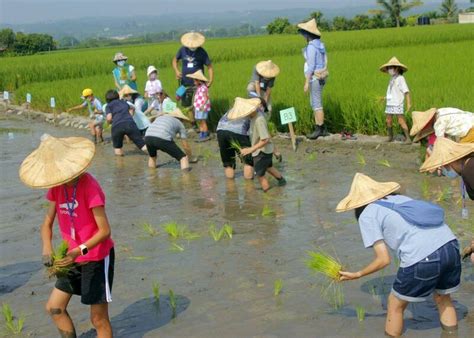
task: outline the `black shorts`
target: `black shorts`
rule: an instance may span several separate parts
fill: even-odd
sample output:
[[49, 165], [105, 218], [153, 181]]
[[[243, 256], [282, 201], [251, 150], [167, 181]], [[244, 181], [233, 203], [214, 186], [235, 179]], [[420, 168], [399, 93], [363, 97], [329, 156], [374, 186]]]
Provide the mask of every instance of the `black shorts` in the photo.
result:
[[179, 161], [187, 155], [178, 147], [178, 146], [174, 141], [170, 141], [166, 140], [156, 137], [150, 136], [145, 136], [145, 143], [148, 150], [149, 156], [155, 158], [157, 155], [157, 151], [160, 150], [168, 154], [174, 158]]
[[[236, 163], [236, 156], [238, 155], [236, 149], [231, 147], [231, 142], [234, 141], [238, 142], [242, 148], [246, 148], [251, 146], [250, 139], [248, 136], [243, 135], [235, 133], [230, 131], [224, 130], [217, 130], [217, 138], [219, 146], [221, 159], [224, 167], [231, 167], [235, 169]], [[243, 157], [244, 164], [248, 165], [253, 166], [253, 159], [251, 154]]]
[[185, 93], [181, 99], [181, 105], [184, 107], [188, 107], [192, 106], [193, 102], [193, 98], [195, 90], [195, 87], [193, 86], [189, 86], [191, 87], [186, 87], [186, 89]]
[[111, 132], [112, 138], [113, 148], [119, 149], [123, 147], [123, 139], [126, 134], [140, 150], [145, 144], [142, 136], [134, 121], [131, 122], [125, 122], [113, 127]]
[[81, 296], [81, 303], [89, 305], [108, 303], [112, 301], [111, 294], [114, 275], [114, 262], [115, 260], [114, 247], [110, 251], [109, 255], [100, 261], [93, 261], [82, 264], [75, 264], [70, 270], [66, 277], [58, 278], [55, 285], [55, 288], [67, 293]]
[[269, 154], [262, 152], [261, 152], [253, 159], [254, 161], [254, 169], [257, 177], [261, 177], [265, 176], [267, 169], [272, 167], [273, 165], [272, 161], [273, 155], [274, 154]]

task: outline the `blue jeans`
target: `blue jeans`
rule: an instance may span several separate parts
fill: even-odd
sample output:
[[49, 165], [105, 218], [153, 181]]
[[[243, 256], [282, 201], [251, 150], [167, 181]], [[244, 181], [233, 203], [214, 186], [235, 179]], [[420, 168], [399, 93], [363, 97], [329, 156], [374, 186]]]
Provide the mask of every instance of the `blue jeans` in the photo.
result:
[[411, 302], [420, 302], [425, 301], [428, 296], [435, 292], [441, 295], [451, 294], [459, 289], [461, 272], [461, 260], [459, 250], [459, 244], [457, 240], [452, 240], [444, 245], [422, 260], [411, 266], [399, 269], [391, 292], [399, 299]]

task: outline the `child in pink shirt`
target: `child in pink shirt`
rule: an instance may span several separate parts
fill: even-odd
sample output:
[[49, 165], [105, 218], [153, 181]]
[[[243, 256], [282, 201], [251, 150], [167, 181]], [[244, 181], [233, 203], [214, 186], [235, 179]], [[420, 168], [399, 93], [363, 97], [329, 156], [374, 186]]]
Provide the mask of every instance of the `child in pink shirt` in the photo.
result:
[[198, 123], [199, 127], [199, 141], [202, 142], [206, 141], [210, 139], [207, 123], [208, 116], [211, 109], [211, 105], [208, 92], [208, 85], [207, 87], [208, 79], [204, 76], [203, 71], [199, 70], [192, 74], [185, 75], [194, 80], [194, 84], [197, 88], [193, 98], [194, 114], [195, 119]]

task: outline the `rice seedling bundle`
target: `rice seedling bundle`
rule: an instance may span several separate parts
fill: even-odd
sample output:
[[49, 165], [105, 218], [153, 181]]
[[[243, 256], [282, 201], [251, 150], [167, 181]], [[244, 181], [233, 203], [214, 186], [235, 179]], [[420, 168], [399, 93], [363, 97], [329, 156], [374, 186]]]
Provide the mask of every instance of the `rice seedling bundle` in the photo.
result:
[[61, 260], [61, 259], [65, 258], [68, 252], [68, 242], [64, 240], [53, 250], [52, 257], [52, 266], [48, 267], [47, 268], [47, 274], [50, 279], [54, 276], [59, 277], [66, 277], [70, 269], [70, 267], [61, 267], [57, 266], [57, 261]]
[[341, 264], [334, 258], [327, 254], [321, 251], [316, 252], [312, 251], [308, 251], [308, 255], [311, 257], [307, 261], [307, 266], [313, 271], [321, 274], [329, 278], [334, 281], [340, 281], [340, 272], [342, 268]]

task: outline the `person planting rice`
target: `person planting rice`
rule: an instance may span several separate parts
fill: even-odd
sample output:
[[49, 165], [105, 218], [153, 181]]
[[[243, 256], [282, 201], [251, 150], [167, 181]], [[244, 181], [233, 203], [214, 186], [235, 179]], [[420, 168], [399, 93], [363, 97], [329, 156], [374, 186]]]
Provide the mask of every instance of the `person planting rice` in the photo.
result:
[[137, 90], [136, 78], [135, 70], [134, 66], [127, 64], [128, 57], [123, 54], [124, 53], [119, 52], [115, 54], [113, 61], [116, 64], [116, 68], [112, 72], [114, 77], [115, 87], [119, 92], [125, 84], [126, 85], [130, 86], [132, 89]]
[[129, 104], [129, 111], [132, 116], [134, 121], [142, 136], [144, 136], [145, 133], [150, 124], [150, 121], [142, 110], [145, 103], [144, 99], [140, 95], [139, 93], [131, 88], [127, 85], [125, 85], [120, 92], [119, 96]]
[[357, 173], [353, 180], [349, 194], [337, 205], [336, 212], [355, 210], [355, 216], [358, 221], [364, 246], [374, 250], [375, 258], [370, 264], [356, 272], [340, 271], [342, 281], [355, 280], [381, 270], [391, 263], [388, 247], [398, 254], [400, 266], [388, 300], [385, 329], [386, 335], [393, 337], [401, 336], [403, 329], [403, 314], [409, 302], [424, 302], [432, 293], [438, 309], [442, 328], [447, 331], [455, 331], [457, 327], [457, 318], [450, 294], [458, 290], [460, 286], [461, 264], [458, 241], [444, 220], [444, 210], [438, 206], [427, 202], [414, 200], [406, 196], [394, 194], [401, 186], [394, 182], [378, 182], [365, 175]]
[[82, 91], [82, 95], [83, 103], [79, 105], [73, 107], [66, 110], [68, 113], [77, 110], [83, 109], [87, 107], [89, 114], [90, 121], [88, 125], [92, 136], [93, 136], [95, 143], [104, 142], [103, 135], [104, 114], [103, 107], [99, 99], [94, 96], [92, 89], [87, 88]]
[[327, 69], [328, 65], [328, 59], [324, 43], [321, 40], [321, 33], [317, 26], [316, 20], [312, 19], [308, 21], [297, 25], [298, 31], [306, 40], [308, 44], [303, 50], [303, 55], [305, 59], [304, 70], [305, 78], [304, 91], [306, 94], [309, 90], [310, 96], [310, 102], [314, 115], [315, 123], [314, 130], [311, 134], [307, 135], [308, 138], [315, 140], [320, 137], [328, 135], [327, 128], [324, 122], [324, 113], [322, 97], [322, 93], [329, 73]]
[[91, 141], [80, 137], [56, 138], [49, 135], [43, 135], [40, 146], [22, 162], [19, 172], [20, 178], [24, 184], [32, 188], [49, 188], [46, 197], [49, 201], [49, 206], [41, 228], [43, 262], [45, 266], [51, 266], [53, 251], [52, 241], [54, 221], [57, 215], [61, 236], [66, 243], [60, 245], [67, 254], [63, 259], [53, 261], [55, 268], [66, 272], [58, 278], [46, 304], [46, 309], [57, 327], [61, 337], [76, 337], [75, 328], [67, 309], [70, 300], [73, 295], [79, 295], [83, 304], [90, 305], [90, 317], [99, 337], [112, 337], [112, 329], [108, 313], [108, 304], [112, 301], [111, 294], [114, 275], [114, 243], [111, 237], [111, 232], [105, 209], [105, 196], [97, 180], [86, 172], [94, 156], [95, 146]]
[[[180, 82], [180, 84], [186, 88], [184, 95], [181, 99], [182, 107], [189, 107], [193, 104], [192, 100], [195, 89], [193, 86], [193, 80], [185, 76], [194, 73], [199, 70], [204, 71], [204, 66], [207, 66], [209, 78], [207, 85], [209, 88], [212, 84], [214, 75], [212, 63], [206, 51], [202, 46], [205, 42], [205, 38], [202, 34], [195, 32], [190, 32], [185, 34], [181, 38], [181, 43], [183, 46], [181, 47], [172, 61], [172, 66], [175, 71], [176, 77]], [[179, 60], [182, 64], [181, 71], [179, 70], [178, 65]]]
[[406, 110], [407, 112], [411, 110], [412, 104], [411, 95], [407, 84], [403, 74], [408, 71], [408, 67], [404, 65], [394, 56], [389, 62], [379, 67], [381, 71], [389, 74], [391, 78], [389, 84], [385, 98], [386, 103], [386, 107], [385, 111], [388, 137], [388, 142], [392, 142], [394, 140], [393, 127], [393, 115], [397, 116], [398, 122], [404, 132], [405, 138], [405, 144], [411, 144], [411, 140], [404, 114], [405, 110], [405, 98], [406, 100]]
[[198, 141], [201, 142], [208, 141], [210, 138], [207, 122], [208, 116], [211, 109], [211, 103], [209, 97], [207, 84], [209, 80], [204, 76], [203, 71], [199, 70], [194, 73], [186, 75], [186, 77], [194, 80], [194, 86], [196, 87], [196, 91], [193, 98], [194, 113], [194, 117], [198, 124], [199, 128], [199, 137]]
[[[249, 136], [250, 122], [249, 118], [244, 118], [236, 120], [229, 120], [228, 115], [230, 111], [238, 108], [236, 99], [233, 107], [221, 117], [216, 130], [221, 159], [224, 167], [225, 176], [230, 179], [233, 179], [235, 175], [236, 157], [239, 156], [244, 164], [243, 174], [245, 179], [253, 179], [254, 170], [253, 169], [253, 159], [251, 153], [245, 156], [241, 156], [240, 152], [242, 148], [252, 147]], [[253, 104], [257, 108], [260, 104], [259, 98], [246, 101], [251, 104], [248, 106], [250, 110]]]
[[[263, 99], [250, 99], [236, 98], [233, 108], [228, 112], [228, 120], [236, 120], [250, 117], [250, 129], [251, 147], [243, 148], [240, 152], [242, 156], [246, 156], [252, 154], [253, 158], [255, 173], [259, 181], [264, 192], [266, 192], [270, 189], [270, 185], [265, 176], [266, 172], [273, 176], [278, 182], [278, 186], [284, 186], [286, 181], [279, 171], [273, 167], [272, 161], [273, 153], [273, 146], [265, 118], [263, 113], [265, 102]], [[256, 100], [260, 101], [258, 105]]]
[[[171, 113], [159, 115], [149, 127], [145, 134], [145, 141], [149, 155], [148, 166], [151, 168], [157, 168], [157, 153], [159, 149], [171, 156], [180, 162], [181, 170], [190, 171], [189, 162], [193, 163], [197, 162], [197, 159], [192, 157], [192, 153], [191, 148], [186, 139], [187, 138], [186, 129], [181, 121], [189, 121], [189, 118], [184, 115], [179, 109], [177, 109]], [[184, 153], [173, 140], [179, 134], [185, 151]]]
[[274, 63], [270, 60], [257, 63], [253, 70], [252, 77], [247, 87], [248, 98], [259, 97], [264, 99], [267, 104], [269, 114], [268, 119], [269, 119], [272, 111], [271, 96], [272, 89], [274, 85], [276, 77], [280, 74], [280, 68]]
[[146, 153], [147, 149], [145, 143], [137, 126], [129, 112], [130, 106], [124, 101], [119, 99], [119, 93], [115, 90], [109, 90], [106, 94], [106, 99], [107, 103], [106, 112], [107, 121], [112, 124], [112, 141], [115, 155], [119, 156], [123, 156], [123, 140], [125, 135], [129, 137], [139, 149]]

